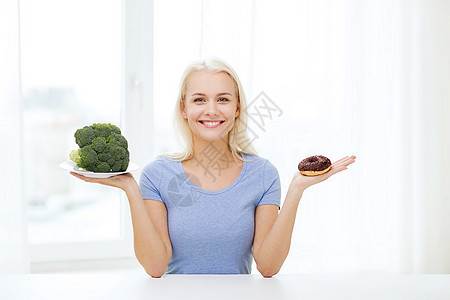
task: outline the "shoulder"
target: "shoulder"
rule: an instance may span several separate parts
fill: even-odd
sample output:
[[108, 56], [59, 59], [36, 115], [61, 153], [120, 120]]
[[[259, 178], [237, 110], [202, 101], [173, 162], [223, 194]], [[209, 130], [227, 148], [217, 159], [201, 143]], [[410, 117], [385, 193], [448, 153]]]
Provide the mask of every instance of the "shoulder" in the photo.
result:
[[249, 165], [249, 169], [251, 169], [255, 170], [259, 172], [264, 172], [264, 173], [268, 171], [272, 172], [277, 170], [275, 166], [269, 159], [261, 157], [257, 155], [247, 154], [242, 154], [242, 156], [244, 160]]
[[257, 155], [242, 153], [240, 153], [244, 161], [250, 165], [255, 166], [262, 165], [265, 163], [266, 159]]
[[274, 182], [276, 182], [280, 180], [278, 171], [276, 167], [269, 159], [265, 158], [255, 155], [244, 154], [243, 158], [247, 160], [246, 176], [247, 180], [249, 177], [251, 181], [255, 181], [254, 184], [261, 185], [264, 190], [270, 185]]
[[162, 155], [159, 155], [151, 161], [145, 165], [141, 172], [144, 174], [149, 174], [153, 173], [154, 174], [156, 173], [161, 174], [163, 171], [172, 169], [176, 169], [176, 164], [179, 162], [170, 159]]
[[159, 156], [157, 157], [145, 165], [143, 169], [143, 172], [155, 171], [155, 169], [159, 169], [165, 164], [164, 159], [162, 156]]

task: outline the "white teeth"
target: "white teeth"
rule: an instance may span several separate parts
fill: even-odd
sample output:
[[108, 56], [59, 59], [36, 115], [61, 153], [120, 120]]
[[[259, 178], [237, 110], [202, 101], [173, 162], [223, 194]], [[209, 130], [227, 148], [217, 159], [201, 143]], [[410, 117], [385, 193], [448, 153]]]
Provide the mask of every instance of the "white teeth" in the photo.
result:
[[203, 122], [205, 125], [210, 126], [215, 126], [221, 123], [219, 122]]

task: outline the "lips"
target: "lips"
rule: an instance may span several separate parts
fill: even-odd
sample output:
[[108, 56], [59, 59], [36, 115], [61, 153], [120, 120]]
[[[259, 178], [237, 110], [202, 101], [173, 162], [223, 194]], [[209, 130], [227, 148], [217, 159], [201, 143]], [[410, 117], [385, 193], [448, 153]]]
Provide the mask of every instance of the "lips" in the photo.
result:
[[219, 126], [226, 121], [213, 121], [201, 120], [203, 121], [198, 121], [206, 127], [209, 128], [215, 128]]

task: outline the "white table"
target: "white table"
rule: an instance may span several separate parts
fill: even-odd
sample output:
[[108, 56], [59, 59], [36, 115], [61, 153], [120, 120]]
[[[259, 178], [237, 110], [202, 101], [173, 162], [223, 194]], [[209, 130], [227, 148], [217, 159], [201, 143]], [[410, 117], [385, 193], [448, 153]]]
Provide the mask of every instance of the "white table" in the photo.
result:
[[0, 299], [4, 300], [25, 299], [56, 299], [60, 300], [75, 299], [79, 300], [86, 299], [197, 299], [330, 299], [422, 299], [426, 300], [443, 299], [450, 300], [450, 275], [357, 275], [335, 274], [295, 275], [279, 274], [271, 278], [264, 278], [259, 275], [166, 275], [158, 279], [152, 278], [145, 274], [118, 274], [79, 274], [25, 275], [0, 275]]

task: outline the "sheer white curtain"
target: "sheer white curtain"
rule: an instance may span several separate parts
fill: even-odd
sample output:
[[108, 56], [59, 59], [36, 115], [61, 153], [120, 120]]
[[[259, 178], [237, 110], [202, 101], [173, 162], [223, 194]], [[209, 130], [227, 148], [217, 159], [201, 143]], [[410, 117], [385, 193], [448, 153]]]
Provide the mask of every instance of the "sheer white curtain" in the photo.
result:
[[0, 122], [0, 154], [1, 160], [0, 185], [0, 273], [24, 273], [29, 271], [28, 254], [26, 238], [25, 208], [23, 186], [23, 170], [22, 109], [20, 87], [19, 30], [19, 9], [18, 0], [5, 0], [0, 3]]
[[[335, 160], [345, 155], [356, 154], [359, 160], [346, 171], [306, 191], [299, 208], [290, 254], [281, 272], [288, 273], [305, 273], [328, 271], [382, 271], [414, 273], [450, 273], [450, 185], [448, 173], [450, 169], [450, 122], [447, 117], [450, 112], [450, 44], [450, 2], [437, 0], [393, 1], [325, 1], [191, 1], [195, 8], [200, 3], [201, 13], [186, 17], [186, 22], [199, 23], [200, 32], [183, 32], [183, 37], [192, 49], [200, 36], [198, 47], [200, 56], [219, 56], [231, 63], [242, 79], [249, 103], [262, 104], [261, 91], [280, 109], [261, 125], [255, 121], [249, 125], [257, 136], [255, 143], [261, 155], [270, 159], [280, 171], [284, 194], [300, 159], [313, 154], [324, 154]], [[26, 237], [25, 207], [23, 202], [22, 117], [20, 84], [18, 0], [5, 0], [0, 7], [0, 154], [3, 171], [0, 176], [0, 273], [26, 273], [29, 268]], [[183, 51], [183, 42], [175, 51]], [[176, 27], [184, 28], [180, 20]]]
[[448, 149], [450, 145], [449, 124], [445, 116], [449, 113], [449, 63], [449, 21], [450, 3], [446, 1], [318, 1], [213, 1], [203, 0], [200, 56], [219, 56], [230, 62], [241, 76], [249, 102], [257, 103], [260, 92], [264, 92], [283, 112], [266, 118], [264, 126], [248, 122], [259, 137], [254, 141], [261, 154], [270, 159], [278, 168], [285, 193], [299, 160], [309, 155], [324, 154], [335, 160], [354, 153], [359, 159], [348, 170], [306, 191], [300, 204], [290, 254], [281, 271], [286, 273], [334, 271], [369, 271], [419, 273], [450, 273], [449, 179], [447, 175], [449, 167]]
[[401, 191], [400, 198], [402, 211], [401, 254], [400, 264], [403, 271], [410, 273], [450, 273], [450, 155], [450, 122], [448, 117], [450, 113], [450, 87], [449, 83], [450, 73], [450, 1], [415, 1], [413, 6], [405, 5], [404, 9], [408, 26], [404, 30], [405, 51], [404, 64], [404, 95], [402, 99], [402, 108], [405, 112], [401, 121], [402, 135], [401, 151], [402, 155]]

